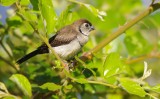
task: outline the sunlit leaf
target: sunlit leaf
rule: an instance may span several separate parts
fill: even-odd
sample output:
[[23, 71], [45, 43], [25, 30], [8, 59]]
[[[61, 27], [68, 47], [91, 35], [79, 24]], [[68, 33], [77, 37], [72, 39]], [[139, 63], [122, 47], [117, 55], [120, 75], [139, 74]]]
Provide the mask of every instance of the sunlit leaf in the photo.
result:
[[102, 17], [106, 16], [106, 12], [102, 11], [100, 11], [93, 6], [89, 4], [87, 4], [73, 0], [68, 0], [71, 2], [76, 3], [83, 6], [88, 10], [95, 16], [102, 20], [103, 22], [104, 20], [104, 18]]
[[24, 76], [20, 74], [14, 74], [10, 77], [10, 81], [11, 80], [16, 83], [19, 88], [21, 89], [24, 94], [30, 97], [32, 96], [32, 92], [31, 85], [27, 78]]
[[121, 94], [108, 94], [107, 97], [107, 99], [123, 99], [123, 95]]
[[9, 93], [5, 85], [3, 84], [5, 83], [0, 82], [0, 90], [2, 90], [6, 93]]
[[37, 19], [37, 17], [35, 13], [31, 11], [29, 11], [21, 10], [21, 15], [26, 19], [24, 20], [31, 21], [35, 22]]
[[[69, 5], [71, 6], [67, 6], [67, 8], [61, 12], [59, 18], [58, 16], [58, 20], [56, 24], [56, 29], [59, 30], [60, 29], [66, 25], [68, 24], [66, 23], [72, 21], [70, 19], [72, 18], [69, 18], [69, 15], [73, 13], [70, 11], [73, 7], [73, 5]], [[66, 19], [67, 19], [67, 20], [66, 21]]]
[[114, 75], [120, 73], [123, 67], [123, 65], [120, 59], [120, 57], [118, 53], [110, 53], [106, 58], [104, 65], [104, 73], [103, 73], [105, 77], [109, 77]]
[[144, 69], [143, 76], [140, 78], [143, 80], [147, 78], [151, 75], [151, 71], [153, 70], [149, 69], [148, 70], [148, 66], [147, 62], [144, 62]]
[[104, 21], [103, 16], [106, 16], [106, 13], [102, 11], [100, 11], [91, 5], [87, 4], [84, 4], [84, 6], [96, 16], [102, 20], [103, 21]]
[[7, 20], [6, 20], [8, 25], [11, 27], [17, 27], [21, 25], [22, 23], [22, 19], [18, 16], [17, 15], [7, 18]]
[[11, 5], [17, 1], [19, 0], [0, 0], [0, 5], [6, 6], [10, 6]]
[[128, 51], [131, 55], [136, 55], [148, 53], [151, 49], [151, 47], [149, 43], [150, 42], [146, 42], [148, 41], [140, 34], [142, 33], [137, 32], [139, 33], [134, 33], [130, 35], [127, 35], [124, 40], [124, 42]]
[[51, 91], [55, 91], [61, 89], [61, 86], [50, 82], [48, 82], [40, 86], [40, 88], [45, 89], [47, 89]]
[[21, 99], [16, 97], [10, 96], [6, 96], [2, 99]]
[[160, 85], [157, 85], [153, 87], [150, 89], [156, 92], [159, 93], [160, 93]]
[[74, 87], [70, 84], [70, 85], [65, 86], [65, 88], [70, 90], [70, 89]]
[[52, 0], [40, 0], [39, 7], [44, 20], [46, 23], [45, 22], [46, 25], [47, 33], [52, 33], [54, 29], [55, 23], [57, 19], [56, 12], [55, 14], [54, 9], [52, 4]]
[[17, 97], [15, 97], [7, 93], [0, 91], [0, 99], [20, 99]]
[[137, 95], [143, 97], [147, 94], [146, 93], [142, 87], [141, 87], [139, 83], [136, 82], [131, 79], [127, 78], [120, 78], [119, 80], [121, 85], [123, 88], [124, 89], [129, 93], [132, 94]]
[[28, 4], [29, 6], [30, 1], [28, 0], [20, 0], [20, 4], [23, 5], [27, 6]]

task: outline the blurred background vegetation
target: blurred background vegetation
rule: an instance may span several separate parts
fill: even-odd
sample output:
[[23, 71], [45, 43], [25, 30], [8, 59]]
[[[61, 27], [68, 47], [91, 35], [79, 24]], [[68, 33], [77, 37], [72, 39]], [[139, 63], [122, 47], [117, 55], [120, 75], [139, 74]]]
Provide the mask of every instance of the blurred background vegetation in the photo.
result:
[[[55, 34], [57, 30], [68, 24], [70, 24], [76, 20], [82, 18], [86, 18], [93, 24], [96, 29], [95, 31], [91, 33], [89, 42], [84, 47], [82, 52], [77, 56], [81, 56], [83, 52], [86, 52], [92, 49], [102, 41], [129, 21], [148, 8], [152, 1], [150, 0], [76, 0], [78, 1], [70, 0], [0, 0], [0, 98], [8, 99], [21, 98], [27, 99], [31, 98], [38, 99], [101, 99], [149, 99], [153, 98], [156, 99], [160, 98], [160, 71], [159, 73], [160, 64], [160, 15], [159, 11], [155, 11], [136, 24], [131, 28], [125, 31], [125, 33], [116, 38], [102, 49], [96, 53], [94, 55], [93, 59], [79, 65], [69, 72], [65, 72], [66, 78], [62, 74], [62, 68], [59, 63], [52, 54], [39, 55], [20, 65], [14, 64], [18, 59], [37, 48], [39, 46], [44, 42], [40, 37], [41, 34], [44, 37], [49, 38]], [[160, 1], [156, 0], [155, 3], [159, 3]], [[144, 63], [145, 60], [148, 63]], [[38, 30], [38, 33], [35, 31]]]

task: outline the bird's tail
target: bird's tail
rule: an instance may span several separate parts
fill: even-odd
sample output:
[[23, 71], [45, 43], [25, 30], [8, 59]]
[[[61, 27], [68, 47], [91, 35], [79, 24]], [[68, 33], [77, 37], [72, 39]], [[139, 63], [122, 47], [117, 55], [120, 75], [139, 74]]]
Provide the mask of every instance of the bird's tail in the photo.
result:
[[26, 61], [32, 57], [38, 55], [39, 54], [39, 50], [38, 49], [26, 55], [17, 61], [16, 63], [20, 64], [24, 62], [25, 61]]

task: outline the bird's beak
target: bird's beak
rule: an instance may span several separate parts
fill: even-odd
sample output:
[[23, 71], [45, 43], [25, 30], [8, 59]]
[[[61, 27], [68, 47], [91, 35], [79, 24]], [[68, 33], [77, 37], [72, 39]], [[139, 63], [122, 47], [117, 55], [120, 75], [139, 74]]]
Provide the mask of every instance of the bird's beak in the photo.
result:
[[95, 29], [92, 25], [90, 31], [95, 30]]

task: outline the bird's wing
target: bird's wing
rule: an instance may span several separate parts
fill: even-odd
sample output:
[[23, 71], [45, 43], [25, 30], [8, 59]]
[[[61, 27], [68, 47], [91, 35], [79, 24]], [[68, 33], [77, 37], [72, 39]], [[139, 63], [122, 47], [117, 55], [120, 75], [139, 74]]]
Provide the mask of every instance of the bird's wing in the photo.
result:
[[66, 44], [70, 43], [73, 39], [75, 39], [77, 35], [77, 31], [71, 26], [70, 25], [63, 28], [59, 31], [58, 31], [56, 35], [55, 35], [49, 39], [49, 42], [52, 47], [54, 47]]

